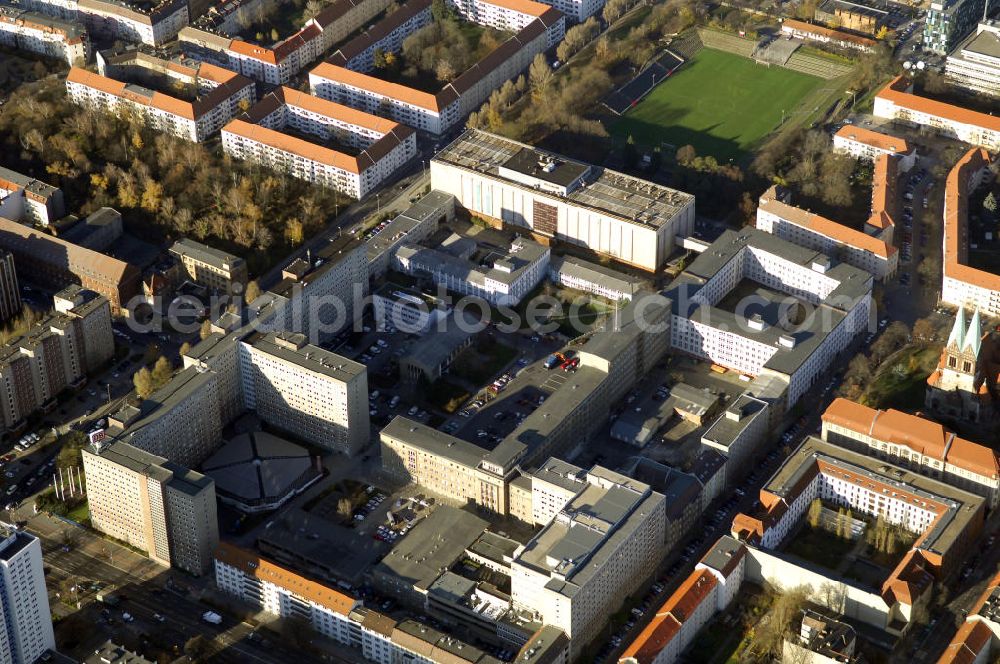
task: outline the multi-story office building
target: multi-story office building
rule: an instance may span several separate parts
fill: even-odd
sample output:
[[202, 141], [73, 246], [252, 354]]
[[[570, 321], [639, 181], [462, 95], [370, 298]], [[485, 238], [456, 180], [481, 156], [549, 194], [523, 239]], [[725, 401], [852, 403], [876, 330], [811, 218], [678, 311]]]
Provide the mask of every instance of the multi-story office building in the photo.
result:
[[496, 12], [479, 12], [475, 7], [488, 4], [480, 0], [474, 3], [460, 3], [461, 10], [471, 21], [482, 13], [484, 20], [496, 24], [509, 18], [514, 26], [523, 25], [516, 34], [475, 65], [448, 83], [435, 94], [397, 83], [388, 82], [366, 73], [366, 54], [374, 51], [376, 40], [384, 40], [387, 45], [393, 45], [407, 34], [406, 27], [419, 28], [421, 12], [416, 13], [401, 26], [396, 24], [393, 13], [386, 18], [386, 28], [373, 31], [373, 38], [366, 35], [352, 42], [346, 57], [322, 63], [310, 72], [310, 88], [314, 95], [376, 114], [387, 114], [395, 120], [408, 126], [435, 134], [443, 134], [484, 103], [492, 92], [527, 69], [534, 57], [561, 40], [565, 30], [565, 17], [557, 10], [529, 0], [518, 0], [517, 5], [525, 11], [498, 7]]
[[285, 85], [297, 74], [335, 44], [344, 40], [366, 25], [389, 6], [391, 0], [335, 0], [314, 17], [308, 20], [301, 29], [279, 42], [269, 45], [248, 41], [241, 36], [242, 26], [253, 21], [253, 13], [259, 4], [254, 2], [239, 3], [221, 2], [180, 32], [178, 39], [187, 54], [193, 58], [214, 63], [270, 85]]
[[445, 320], [453, 310], [444, 301], [432, 295], [394, 283], [390, 282], [385, 284], [371, 295], [376, 325], [380, 329], [395, 328], [404, 333], [422, 335], [439, 325], [446, 325]]
[[938, 55], [946, 55], [950, 52], [975, 29], [978, 22], [990, 14], [998, 6], [994, 0], [932, 0], [926, 14], [922, 42], [924, 48]]
[[948, 174], [945, 187], [943, 244], [943, 260], [941, 301], [948, 304], [980, 310], [983, 314], [995, 317], [1000, 315], [1000, 275], [971, 266], [968, 259], [969, 245], [969, 197], [986, 178], [992, 177], [989, 168], [992, 157], [983, 149], [973, 149], [964, 155]]
[[[468, 255], [451, 253], [445, 245], [436, 249], [415, 245], [405, 244], [398, 248], [393, 262], [395, 267], [406, 273], [427, 277], [436, 284], [453, 292], [482, 298], [496, 306], [515, 306], [547, 276], [550, 253], [550, 248], [520, 237], [512, 242], [509, 248], [488, 247], [486, 252], [488, 265], [483, 265], [483, 261], [472, 261]], [[478, 248], [473, 241], [471, 247], [475, 253]]]
[[17, 221], [23, 221], [44, 226], [64, 216], [65, 212], [63, 193], [60, 189], [30, 177], [0, 166], [0, 217]]
[[144, 551], [155, 561], [164, 565], [177, 567], [196, 575], [201, 575], [211, 570], [218, 539], [218, 527], [214, 483], [207, 477], [120, 441], [108, 444], [97, 443], [83, 450], [83, 462], [91, 520], [94, 528]]
[[310, 343], [323, 344], [361, 316], [365, 297], [369, 290], [366, 246], [348, 233], [334, 239], [316, 252], [295, 260], [284, 268], [281, 281], [273, 286], [252, 304], [258, 329], [265, 330], [297, 332], [305, 335]]
[[33, 664], [40, 661], [45, 651], [55, 651], [55, 641], [44, 574], [41, 543], [37, 537], [7, 524], [0, 524], [0, 608], [4, 617], [0, 624], [0, 662], [7, 664]]
[[928, 127], [945, 136], [973, 145], [980, 146], [992, 151], [1000, 151], [1000, 118], [984, 113], [913, 94], [911, 81], [900, 75], [884, 87], [875, 97], [873, 114], [877, 117], [898, 121], [917, 127]]
[[565, 242], [649, 271], [658, 270], [674, 250], [677, 237], [689, 235], [694, 229], [695, 207], [694, 196], [633, 177], [573, 160], [479, 130], [468, 130], [431, 160], [432, 188], [455, 196], [460, 205], [476, 216], [549, 240]]
[[669, 344], [670, 302], [658, 294], [642, 292], [618, 313], [617, 320], [594, 334], [579, 350], [580, 368], [574, 373], [514, 430], [491, 450], [486, 449], [403, 417], [396, 417], [381, 433], [383, 467], [387, 472], [458, 500], [474, 502], [486, 510], [502, 515], [511, 514], [511, 482], [517, 478], [519, 468], [531, 467], [554, 455], [563, 454], [586, 441], [607, 418], [609, 406], [620, 398], [664, 356]]
[[20, 313], [21, 307], [20, 289], [17, 277], [13, 255], [8, 251], [0, 250], [0, 325], [4, 324], [12, 318]]
[[24, 335], [13, 340], [0, 350], [0, 426], [4, 430], [17, 428], [36, 410], [54, 405], [56, 396], [65, 388], [82, 386], [88, 371], [93, 371], [113, 356], [114, 344], [110, 323], [110, 308], [106, 299], [91, 292], [84, 292], [71, 300], [61, 294], [56, 299], [57, 313], [47, 316]]
[[56, 18], [41, 13], [26, 10], [19, 6], [0, 5], [0, 45], [22, 50], [65, 61], [71, 65], [81, 65], [89, 60], [91, 47], [89, 37], [82, 25]]
[[[471, 644], [415, 620], [407, 619], [398, 622], [388, 616], [363, 606], [362, 602], [335, 589], [300, 575], [254, 553], [223, 542], [218, 548], [215, 561], [215, 579], [220, 590], [277, 617], [302, 619], [315, 631], [341, 644], [355, 649], [363, 658], [376, 664], [397, 664], [401, 662], [420, 662], [426, 664], [501, 664], [498, 660]], [[517, 660], [532, 664], [567, 664], [567, 638], [557, 629], [546, 625], [532, 635], [517, 654]]]
[[892, 409], [885, 411], [873, 409], [841, 398], [833, 401], [822, 416], [822, 439], [869, 455], [888, 460], [895, 465], [909, 468], [988, 498], [991, 507], [995, 507], [1000, 499], [1000, 463], [995, 452], [991, 448], [964, 439], [936, 422]]
[[665, 291], [673, 306], [671, 341], [673, 348], [754, 377], [772, 377], [788, 387], [783, 401], [789, 407], [793, 406], [834, 360], [870, 323], [873, 275], [845, 263], [834, 265], [829, 257], [757, 229], [745, 228], [739, 231], [725, 231]]
[[513, 608], [529, 612], [545, 624], [560, 628], [570, 640], [570, 660], [574, 659], [617, 609], [623, 598], [634, 592], [661, 560], [665, 528], [665, 499], [647, 485], [601, 467], [594, 467], [588, 472], [580, 490], [537, 535], [516, 552], [511, 567], [511, 600]]
[[[253, 160], [313, 183], [323, 185], [360, 199], [376, 188], [416, 154], [416, 134], [412, 129], [396, 122], [372, 115], [289, 88], [283, 87], [269, 93], [246, 114], [228, 123], [222, 130], [223, 150], [236, 158]], [[350, 153], [338, 149], [341, 144], [351, 149]], [[300, 135], [309, 135], [311, 140], [302, 139]]]
[[374, 279], [383, 275], [387, 272], [395, 256], [396, 250], [405, 243], [415, 244], [421, 242], [432, 234], [443, 222], [452, 220], [455, 210], [455, 197], [441, 192], [431, 191], [390, 222], [383, 230], [372, 236], [366, 241], [366, 249], [369, 278]]
[[243, 393], [246, 407], [255, 411], [262, 419], [331, 451], [339, 451], [351, 457], [369, 442], [368, 388], [366, 366], [307, 343], [303, 334], [273, 333], [255, 334], [241, 341], [240, 359]]
[[195, 142], [202, 142], [218, 131], [231, 119], [255, 100], [254, 83], [250, 79], [210, 64], [201, 64], [193, 68], [138, 51], [133, 50], [106, 58], [98, 53], [99, 75], [77, 67], [72, 68], [66, 80], [68, 94], [75, 103], [115, 114], [135, 114], [149, 127]]
[[945, 69], [946, 78], [952, 83], [969, 91], [995, 96], [1000, 95], [1000, 23], [993, 21], [985, 21], [978, 24], [976, 31], [960, 44], [947, 58]]
[[551, 258], [549, 264], [549, 276], [550, 280], [565, 287], [594, 294], [616, 302], [630, 300], [641, 287], [641, 281], [623, 273], [596, 263], [592, 263], [572, 256], [557, 256]]
[[756, 228], [804, 247], [836, 257], [848, 264], [871, 273], [876, 279], [883, 280], [893, 276], [898, 268], [899, 253], [892, 241], [891, 223], [882, 224], [888, 232], [869, 234], [792, 205], [790, 192], [774, 185], [759, 198], [756, 219]]
[[188, 238], [182, 238], [174, 243], [169, 250], [171, 255], [178, 259], [183, 268], [186, 279], [215, 291], [228, 292], [242, 292], [248, 281], [248, 269], [245, 261], [240, 257], [195, 241]]
[[51, 288], [62, 288], [71, 284], [77, 284], [88, 290], [97, 292], [109, 301], [113, 315], [121, 315], [132, 297], [141, 293], [141, 274], [135, 266], [95, 251], [78, 246], [56, 237], [36, 231], [25, 225], [0, 217], [0, 248], [13, 252], [18, 273], [22, 275], [30, 274], [32, 280]]

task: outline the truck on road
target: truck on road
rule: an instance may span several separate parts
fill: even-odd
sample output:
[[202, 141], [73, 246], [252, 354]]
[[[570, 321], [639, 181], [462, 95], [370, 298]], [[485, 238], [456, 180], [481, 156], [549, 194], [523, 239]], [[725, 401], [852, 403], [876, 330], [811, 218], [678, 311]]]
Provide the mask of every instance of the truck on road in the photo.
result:
[[202, 620], [210, 624], [214, 625], [218, 625], [222, 623], [222, 618], [219, 614], [212, 611], [206, 611], [202, 616]]

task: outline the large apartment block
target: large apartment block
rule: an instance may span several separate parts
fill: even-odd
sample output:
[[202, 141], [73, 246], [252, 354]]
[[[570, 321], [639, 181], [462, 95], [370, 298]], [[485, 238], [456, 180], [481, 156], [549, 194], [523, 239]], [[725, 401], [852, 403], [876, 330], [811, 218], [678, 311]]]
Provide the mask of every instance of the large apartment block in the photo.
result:
[[943, 260], [941, 301], [951, 305], [976, 309], [989, 316], [1000, 316], [1000, 275], [970, 266], [968, 255], [971, 239], [969, 235], [969, 197], [986, 178], [991, 176], [989, 169], [992, 157], [983, 149], [973, 149], [966, 153], [947, 175], [945, 188], [943, 246]]
[[31, 177], [0, 166], [0, 217], [45, 226], [65, 215], [64, 199], [62, 190]]
[[170, 254], [178, 259], [188, 280], [215, 291], [230, 293], [245, 288], [249, 278], [246, 262], [243, 258], [187, 238], [182, 238], [174, 243], [169, 250]]
[[240, 357], [243, 391], [246, 407], [255, 411], [262, 419], [327, 449], [353, 455], [369, 442], [368, 389], [366, 366], [307, 343], [303, 334], [269, 333], [265, 335], [255, 334], [241, 342]]
[[96, 369], [113, 356], [114, 344], [110, 322], [110, 308], [106, 299], [92, 292], [83, 292], [76, 298], [56, 297], [57, 312], [46, 317], [22, 336], [14, 339], [0, 350], [0, 426], [3, 430], [14, 429], [22, 425], [27, 417], [39, 409], [54, 404], [58, 394], [66, 388], [82, 385], [88, 372]]
[[81, 22], [90, 34], [99, 35], [114, 39], [160, 47], [175, 37], [183, 26], [188, 24], [189, 16], [188, 1], [182, 0], [24, 0], [25, 8], [65, 20]]
[[141, 274], [135, 266], [95, 251], [68, 242], [0, 216], [0, 247], [13, 253], [18, 273], [22, 275], [30, 274], [33, 280], [45, 286], [58, 289], [73, 284], [77, 284], [88, 290], [93, 290], [108, 299], [113, 315], [121, 315], [132, 297], [142, 293]]
[[987, 497], [992, 508], [1000, 502], [1000, 463], [995, 452], [991, 448], [964, 439], [936, 422], [895, 410], [882, 411], [838, 398], [827, 408], [822, 417], [822, 439], [852, 449], [889, 461], [895, 465], [913, 469], [971, 492]]
[[218, 526], [214, 484], [210, 478], [122, 442], [98, 443], [83, 450], [83, 463], [92, 525], [96, 529], [142, 550], [158, 563], [180, 568], [197, 576], [212, 570], [215, 549], [218, 544]]
[[695, 207], [694, 196], [620, 173], [574, 160], [480, 130], [467, 130], [452, 143], [440, 151], [431, 162], [432, 188], [455, 196], [458, 204], [476, 215], [531, 235], [540, 240], [565, 242], [651, 272], [662, 266], [674, 249], [678, 237], [689, 235], [694, 229]]
[[972, 145], [980, 146], [992, 151], [1000, 151], [1000, 118], [984, 113], [913, 94], [912, 85], [905, 77], [899, 76], [885, 86], [875, 97], [873, 113], [876, 117], [898, 121], [917, 127], [928, 127], [941, 134]]
[[295, 90], [282, 87], [268, 94], [246, 114], [232, 121], [222, 129], [223, 150], [233, 157], [256, 161], [304, 180], [329, 187], [360, 200], [416, 155], [416, 133], [409, 127]]
[[44, 573], [42, 549], [39, 539], [33, 535], [6, 524], [0, 524], [0, 603], [4, 619], [0, 623], [0, 660], [6, 664], [32, 664], [43, 660], [46, 652], [55, 650], [55, 643]]
[[[514, 26], [523, 25], [515, 35], [471, 68], [447, 84], [438, 93], [430, 93], [397, 83], [388, 82], [367, 73], [371, 68], [368, 55], [380, 44], [391, 47], [421, 26], [424, 2], [416, 4], [406, 22], [397, 24], [392, 13], [383, 22], [389, 22], [374, 35], [364, 35], [345, 46], [345, 51], [330, 61], [322, 63], [310, 72], [310, 90], [317, 96], [373, 113], [388, 114], [397, 122], [434, 134], [445, 133], [467, 115], [481, 106], [493, 91], [525, 70], [535, 56], [561, 40], [565, 27], [565, 18], [558, 10], [525, 0], [509, 16]], [[481, 12], [486, 20], [499, 25], [505, 18], [494, 12]], [[475, 5], [464, 5], [466, 18], [472, 20], [480, 14]]]
[[119, 115], [132, 114], [139, 116], [151, 128], [194, 142], [202, 142], [218, 131], [244, 107], [248, 107], [255, 99], [254, 83], [250, 79], [210, 64], [202, 64], [193, 68], [138, 51], [131, 51], [106, 58], [98, 53], [99, 75], [74, 66], [67, 77], [67, 92], [75, 103]]
[[80, 65], [89, 60], [91, 50], [90, 39], [83, 27], [77, 23], [56, 18], [37, 12], [26, 10], [19, 6], [0, 5], [0, 45], [22, 50], [61, 60], [71, 65]]
[[886, 224], [885, 232], [870, 234], [845, 225], [792, 205], [790, 192], [774, 185], [759, 198], [756, 219], [756, 228], [804, 247], [836, 257], [848, 264], [868, 272], [881, 281], [894, 275], [898, 268], [899, 253], [892, 241], [892, 224]]
[[314, 17], [306, 22], [302, 29], [277, 43], [263, 44], [244, 39], [240, 34], [243, 22], [252, 22], [253, 10], [260, 2], [222, 2], [181, 31], [178, 37], [181, 47], [192, 58], [214, 63], [259, 81], [273, 85], [284, 85], [304, 68], [337, 43], [346, 39], [389, 7], [390, 0], [335, 0]]
[[641, 582], [653, 572], [661, 559], [665, 530], [665, 498], [645, 484], [598, 466], [587, 472], [578, 492], [538, 534], [516, 552], [511, 567], [511, 601], [513, 608], [533, 613], [542, 623], [562, 629], [570, 640], [570, 660], [574, 659], [601, 628], [623, 599], [635, 591]]

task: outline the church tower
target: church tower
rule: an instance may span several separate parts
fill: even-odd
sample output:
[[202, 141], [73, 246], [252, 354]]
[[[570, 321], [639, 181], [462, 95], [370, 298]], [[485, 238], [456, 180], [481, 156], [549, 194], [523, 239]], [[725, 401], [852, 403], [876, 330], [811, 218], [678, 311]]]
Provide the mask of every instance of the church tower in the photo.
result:
[[927, 409], [943, 415], [966, 419], [977, 422], [983, 417], [987, 402], [979, 374], [983, 331], [978, 307], [966, 327], [964, 308], [959, 308], [954, 324], [936, 370], [927, 380], [928, 386], [925, 402]]

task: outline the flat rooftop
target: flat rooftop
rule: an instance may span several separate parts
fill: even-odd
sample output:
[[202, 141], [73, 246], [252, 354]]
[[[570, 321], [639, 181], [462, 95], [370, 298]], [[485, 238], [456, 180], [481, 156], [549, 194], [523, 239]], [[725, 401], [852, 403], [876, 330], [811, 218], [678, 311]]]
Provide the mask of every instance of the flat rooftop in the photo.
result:
[[404, 239], [411, 230], [432, 217], [441, 215], [442, 209], [446, 209], [450, 205], [453, 210], [455, 196], [434, 190], [430, 192], [411, 205], [408, 209], [398, 215], [380, 232], [369, 239], [366, 243], [366, 249], [369, 263], [374, 261]]
[[809, 435], [762, 489], [781, 497], [794, 499], [809, 474], [817, 472], [817, 463], [822, 463], [829, 468], [840, 469], [863, 481], [868, 488], [917, 503], [943, 505], [943, 512], [916, 544], [915, 548], [944, 554], [968, 527], [970, 520], [979, 509], [985, 509], [986, 499], [939, 481], [890, 464], [885, 461], [854, 452]]
[[570, 204], [593, 209], [634, 224], [658, 228], [674, 219], [684, 208], [693, 203], [693, 195], [610, 170], [580, 162], [490, 133], [469, 129], [436, 155], [433, 160], [483, 174], [515, 186], [541, 193], [525, 184], [501, 175], [501, 170], [511, 164], [517, 171], [537, 177], [532, 164], [555, 162], [559, 165], [550, 173], [543, 173], [546, 179], [555, 183], [575, 180], [578, 184], [562, 198]]
[[399, 541], [372, 571], [377, 574], [394, 577], [422, 591], [426, 591], [441, 574], [446, 569], [464, 555], [466, 549], [482, 535], [489, 525], [487, 521], [465, 511], [446, 505], [441, 505], [429, 516], [417, 524], [407, 535]]
[[589, 473], [590, 477], [599, 479], [600, 483], [590, 483], [564, 507], [559, 516], [542, 529], [524, 548], [515, 562], [551, 576], [545, 587], [550, 591], [571, 597], [615, 556], [621, 542], [633, 536], [638, 528], [643, 525], [657, 503], [665, 499], [662, 495], [651, 491], [650, 486], [596, 465]]
[[246, 338], [244, 342], [257, 350], [311, 372], [344, 382], [350, 382], [360, 375], [366, 374], [367, 367], [359, 363], [314, 345], [306, 343], [305, 335], [298, 333], [276, 332], [263, 333], [257, 332]]
[[766, 410], [767, 404], [763, 401], [745, 393], [739, 396], [726, 410], [702, 435], [702, 440], [710, 442], [727, 449], [746, 428], [752, 422], [759, 417], [767, 417]]

